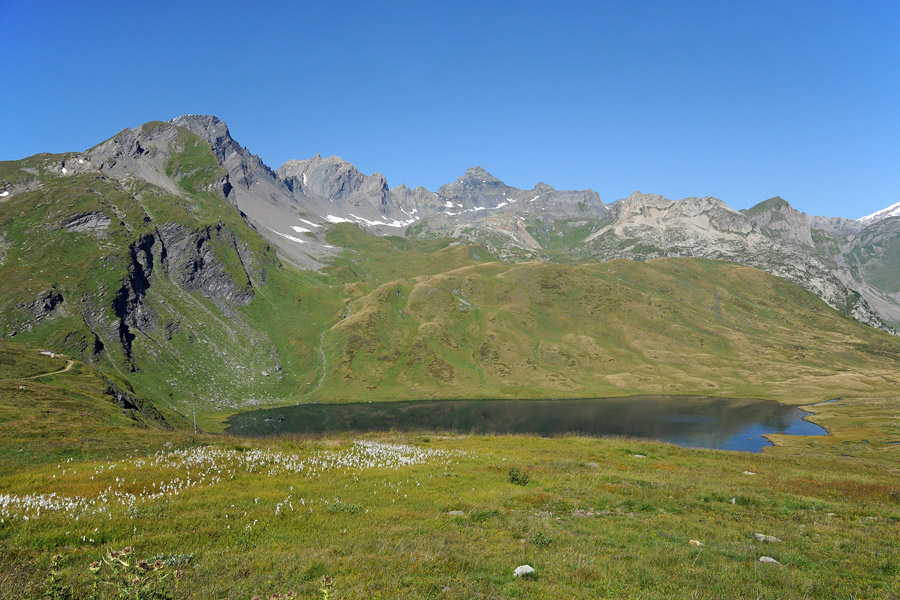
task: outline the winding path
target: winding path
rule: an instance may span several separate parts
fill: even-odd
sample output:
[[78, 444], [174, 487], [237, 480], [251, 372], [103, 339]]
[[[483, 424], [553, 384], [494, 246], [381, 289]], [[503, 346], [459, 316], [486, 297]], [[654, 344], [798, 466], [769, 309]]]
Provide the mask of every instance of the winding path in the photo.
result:
[[56, 371], [34, 375], [23, 378], [25, 379], [33, 379], [46, 376], [53, 375], [69, 371], [74, 365], [75, 361], [70, 358], [67, 362], [66, 366], [62, 369]]
[[327, 330], [323, 330], [320, 334], [320, 342], [318, 350], [322, 361], [322, 373], [315, 388], [309, 392], [310, 394], [319, 390], [322, 386], [327, 375], [327, 360], [324, 348], [324, 340]]

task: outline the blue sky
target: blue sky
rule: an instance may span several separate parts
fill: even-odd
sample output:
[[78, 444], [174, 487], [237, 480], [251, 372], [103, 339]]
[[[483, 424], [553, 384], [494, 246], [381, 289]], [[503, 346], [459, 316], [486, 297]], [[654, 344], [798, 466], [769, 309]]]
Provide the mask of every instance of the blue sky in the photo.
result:
[[382, 171], [392, 186], [404, 183], [435, 189], [478, 164], [513, 186], [530, 188], [540, 180], [562, 189], [594, 188], [607, 203], [639, 190], [674, 198], [713, 195], [740, 209], [777, 194], [807, 213], [855, 218], [900, 201], [900, 2], [763, 1], [667, 2], [317, 2], [77, 2], [0, 0], [0, 160], [88, 148], [124, 128], [188, 113], [215, 114], [227, 122], [234, 137], [274, 168], [290, 158], [338, 154], [367, 173]]

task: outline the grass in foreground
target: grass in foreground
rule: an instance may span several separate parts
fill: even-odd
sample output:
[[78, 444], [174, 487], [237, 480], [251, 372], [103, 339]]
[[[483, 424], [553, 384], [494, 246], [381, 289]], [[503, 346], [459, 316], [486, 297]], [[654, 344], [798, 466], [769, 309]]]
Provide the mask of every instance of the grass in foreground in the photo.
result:
[[[101, 457], [22, 461], [0, 471], [0, 597], [38, 598], [54, 589], [82, 598], [115, 598], [121, 589], [178, 598], [249, 598], [293, 591], [298, 598], [321, 598], [323, 577], [331, 578], [330, 598], [896, 598], [900, 594], [898, 444], [896, 400], [847, 400], [818, 407], [817, 419], [835, 434], [825, 438], [781, 438], [782, 445], [758, 455], [687, 449], [646, 441], [615, 439], [400, 435], [366, 436], [361, 444], [345, 436], [250, 441], [222, 436], [193, 436], [110, 428]], [[133, 546], [129, 569], [145, 559], [149, 565], [135, 586], [102, 560], [108, 552]], [[522, 563], [535, 567], [535, 576], [516, 580], [511, 571]], [[61, 498], [80, 498], [78, 506], [57, 508]], [[777, 537], [781, 542], [757, 542], [754, 532]], [[781, 565], [760, 563], [760, 556], [774, 557]], [[93, 561], [102, 561], [97, 574], [89, 569]]]

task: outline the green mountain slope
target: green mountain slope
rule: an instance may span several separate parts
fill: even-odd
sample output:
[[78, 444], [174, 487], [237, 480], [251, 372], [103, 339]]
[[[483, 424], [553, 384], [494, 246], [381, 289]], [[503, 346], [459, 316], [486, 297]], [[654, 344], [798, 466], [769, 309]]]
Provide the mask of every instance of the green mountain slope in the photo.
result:
[[93, 367], [59, 354], [47, 355], [17, 343], [0, 341], [0, 430], [0, 468], [23, 464], [60, 462], [68, 459], [101, 458], [107, 453], [122, 454], [128, 451], [142, 451], [172, 438], [174, 429], [187, 429], [188, 423], [184, 417], [164, 408], [160, 408], [134, 392], [127, 382], [117, 377], [103, 374]]
[[[168, 124], [152, 123], [132, 131], [127, 130], [85, 154], [46, 155], [0, 164], [0, 175], [21, 189], [0, 206], [0, 331], [22, 343], [48, 346], [129, 378], [139, 390], [173, 407], [217, 409], [277, 401], [288, 394], [298, 373], [315, 368], [315, 349], [300, 342], [318, 338], [314, 328], [319, 308], [328, 306], [328, 302], [311, 302], [301, 310], [297, 301], [308, 275], [284, 268], [273, 252], [226, 200], [227, 182], [209, 146], [189, 131]], [[124, 174], [115, 167], [127, 159], [135, 163]], [[281, 334], [288, 322], [296, 335], [289, 338]]]
[[[423, 239], [369, 236], [351, 224], [339, 224], [328, 232], [327, 243], [343, 249], [319, 273], [286, 266], [233, 203], [232, 180], [206, 139], [170, 123], [154, 122], [122, 133], [83, 153], [38, 156], [0, 164], [0, 176], [14, 192], [0, 203], [0, 336], [65, 353], [131, 385], [137, 394], [186, 415], [198, 409], [202, 418], [255, 406], [306, 401], [339, 401], [453, 397], [565, 397], [658, 393], [777, 397], [801, 402], [846, 392], [867, 393], [894, 387], [900, 341], [844, 317], [793, 284], [749, 267], [703, 259], [663, 259], [645, 263], [623, 260], [591, 265], [499, 262], [490, 244], [467, 244], [445, 238]], [[585, 236], [597, 223], [572, 222], [571, 240]], [[534, 235], [570, 242], [563, 231], [539, 230]]]
[[[900, 355], [900, 342], [841, 315], [801, 288], [755, 269], [724, 262], [696, 259], [661, 259], [647, 263], [623, 260], [587, 265], [475, 263], [432, 274], [369, 282], [352, 289], [360, 295], [348, 302], [338, 322], [325, 335], [328, 372], [314, 398], [320, 400], [388, 399], [426, 397], [564, 397], [659, 393], [773, 397], [800, 400], [896, 386], [895, 368]], [[396, 265], [405, 254], [400, 250], [382, 256], [378, 262]]]

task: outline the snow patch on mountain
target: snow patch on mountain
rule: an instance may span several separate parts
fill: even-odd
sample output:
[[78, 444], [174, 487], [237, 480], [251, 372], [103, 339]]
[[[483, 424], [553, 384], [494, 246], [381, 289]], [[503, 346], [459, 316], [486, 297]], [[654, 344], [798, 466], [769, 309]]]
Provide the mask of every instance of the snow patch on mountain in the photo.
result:
[[308, 242], [305, 240], [303, 240], [293, 236], [286, 234], [281, 233], [276, 231], [275, 233], [280, 236], [291, 241], [293, 241], [301, 244], [305, 244]]
[[861, 218], [857, 221], [869, 225], [887, 218], [898, 216], [900, 216], [900, 202], [899, 202], [886, 208]]

